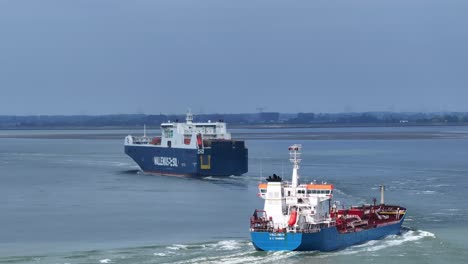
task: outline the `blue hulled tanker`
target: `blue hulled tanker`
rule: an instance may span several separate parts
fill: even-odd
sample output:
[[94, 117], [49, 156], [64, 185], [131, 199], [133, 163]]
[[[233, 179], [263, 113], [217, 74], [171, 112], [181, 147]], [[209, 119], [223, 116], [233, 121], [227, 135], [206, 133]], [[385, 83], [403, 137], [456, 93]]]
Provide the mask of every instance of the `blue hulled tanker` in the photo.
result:
[[380, 204], [376, 204], [376, 200], [371, 204], [338, 209], [337, 204], [332, 202], [334, 188], [333, 184], [312, 182], [305, 184], [298, 183], [301, 145], [294, 145], [289, 148], [290, 154], [290, 160], [293, 164], [292, 182], [285, 182], [281, 177], [274, 175], [267, 178], [267, 183], [260, 183], [258, 196], [266, 201], [263, 210], [256, 210], [250, 220], [250, 230], [252, 243], [257, 250], [268, 251], [286, 250], [295, 251], [331, 251], [372, 240], [380, 239], [386, 236], [400, 233], [400, 229], [406, 214], [406, 208], [395, 205], [384, 204], [384, 187], [381, 185], [381, 199]]

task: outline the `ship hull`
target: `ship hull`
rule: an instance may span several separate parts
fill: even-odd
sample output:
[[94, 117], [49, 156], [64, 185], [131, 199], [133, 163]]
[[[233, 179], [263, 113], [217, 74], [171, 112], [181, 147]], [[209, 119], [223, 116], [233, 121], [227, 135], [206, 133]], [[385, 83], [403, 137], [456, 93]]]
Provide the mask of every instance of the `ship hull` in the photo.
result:
[[401, 226], [404, 220], [404, 216], [399, 222], [357, 232], [343, 233], [339, 233], [336, 227], [325, 228], [316, 233], [284, 233], [262, 232], [251, 232], [252, 243], [257, 250], [266, 251], [278, 251], [282, 250], [291, 251], [332, 251], [342, 249], [353, 245], [365, 243], [367, 241], [381, 239], [389, 235], [401, 234]]
[[173, 148], [162, 147], [151, 145], [125, 145], [125, 153], [133, 159], [138, 164], [142, 171], [149, 173], [168, 175], [193, 176], [220, 176], [241, 175], [247, 172], [248, 160], [248, 151], [245, 147], [243, 141], [222, 141], [218, 142], [213, 142], [210, 148], [205, 148], [202, 152], [197, 149]]

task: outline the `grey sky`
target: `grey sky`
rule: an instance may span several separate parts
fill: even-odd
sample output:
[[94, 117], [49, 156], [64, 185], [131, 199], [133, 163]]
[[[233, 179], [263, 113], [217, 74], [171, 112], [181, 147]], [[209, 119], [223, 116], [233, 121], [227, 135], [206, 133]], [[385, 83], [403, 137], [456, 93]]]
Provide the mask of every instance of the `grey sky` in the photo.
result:
[[389, 111], [468, 111], [468, 1], [440, 0], [407, 0], [279, 1], [269, 0], [223, 1], [219, 0], [179, 1], [136, 0], [42, 1], [0, 0], [0, 114], [95, 114], [118, 113], [183, 113], [189, 106], [196, 112], [255, 112], [257, 107], [266, 107], [266, 111], [296, 112]]

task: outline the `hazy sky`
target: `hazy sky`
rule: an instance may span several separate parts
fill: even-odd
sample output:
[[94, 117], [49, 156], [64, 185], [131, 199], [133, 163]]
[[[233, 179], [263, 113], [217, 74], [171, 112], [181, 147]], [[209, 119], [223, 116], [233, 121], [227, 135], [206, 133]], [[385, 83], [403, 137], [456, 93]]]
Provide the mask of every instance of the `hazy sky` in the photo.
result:
[[297, 112], [386, 111], [468, 111], [468, 1], [440, 0], [355, 0], [257, 1], [197, 0], [186, 1], [130, 0], [48, 1], [0, 0], [0, 114], [96, 114], [119, 113], [184, 113], [189, 106], [195, 112], [256, 112], [258, 107], [265, 107], [265, 111]]

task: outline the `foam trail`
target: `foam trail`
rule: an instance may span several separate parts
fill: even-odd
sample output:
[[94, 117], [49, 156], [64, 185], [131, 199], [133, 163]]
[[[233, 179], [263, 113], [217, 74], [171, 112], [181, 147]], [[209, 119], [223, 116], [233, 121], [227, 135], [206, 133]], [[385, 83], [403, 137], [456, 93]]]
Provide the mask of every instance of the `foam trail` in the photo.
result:
[[218, 246], [220, 249], [225, 250], [232, 250], [239, 249], [240, 247], [240, 243], [238, 241], [232, 240], [224, 240], [219, 242], [215, 245]]
[[353, 246], [348, 249], [341, 251], [335, 253], [322, 255], [322, 256], [339, 255], [349, 255], [366, 252], [373, 252], [377, 251], [391, 247], [399, 246], [403, 244], [408, 242], [412, 242], [420, 240], [424, 238], [433, 238], [437, 237], [432, 233], [427, 231], [422, 230], [418, 230], [414, 231], [410, 230], [400, 235], [393, 235], [381, 240], [372, 240], [360, 245]]
[[203, 178], [205, 180], [217, 181], [221, 181], [224, 179], [214, 177], [212, 176], [208, 176]]
[[186, 245], [178, 244], [174, 244], [171, 246], [166, 247], [167, 249], [174, 250], [180, 250], [187, 249], [187, 246]]

